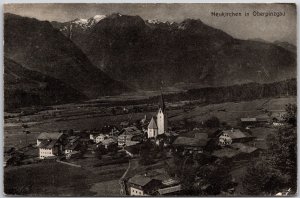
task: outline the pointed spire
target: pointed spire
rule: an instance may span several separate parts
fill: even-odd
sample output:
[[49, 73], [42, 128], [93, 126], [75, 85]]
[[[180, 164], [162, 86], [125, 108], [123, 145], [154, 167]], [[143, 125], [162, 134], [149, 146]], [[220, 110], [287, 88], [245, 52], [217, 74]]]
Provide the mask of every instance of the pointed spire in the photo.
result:
[[157, 125], [153, 117], [152, 117], [150, 122], [148, 126], [148, 129], [158, 129]]
[[159, 107], [162, 111], [163, 113], [165, 110], [165, 106], [164, 99], [162, 91], [162, 86], [161, 89], [161, 95], [159, 105]]

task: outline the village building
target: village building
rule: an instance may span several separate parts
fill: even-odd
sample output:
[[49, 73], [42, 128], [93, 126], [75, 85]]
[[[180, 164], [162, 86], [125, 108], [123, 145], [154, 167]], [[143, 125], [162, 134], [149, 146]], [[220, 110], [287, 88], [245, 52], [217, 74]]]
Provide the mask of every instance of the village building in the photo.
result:
[[204, 149], [205, 150], [211, 139], [209, 138], [207, 133], [201, 132], [198, 130], [193, 130], [191, 131], [182, 133], [174, 140], [172, 144], [175, 149], [175, 151], [183, 151], [186, 153], [203, 153]]
[[110, 137], [106, 139], [101, 142], [101, 146], [102, 145], [106, 148], [104, 149], [109, 149], [111, 147], [115, 147], [113, 146], [117, 147], [117, 139], [113, 137]]
[[241, 126], [245, 128], [246, 127], [248, 128], [262, 126], [264, 124], [268, 123], [269, 122], [267, 118], [261, 117], [257, 118], [253, 117], [252, 118], [246, 117], [248, 118], [242, 118], [240, 119], [241, 125]]
[[130, 195], [134, 196], [165, 195], [170, 195], [175, 194], [181, 191], [182, 189], [179, 181], [175, 179], [170, 177], [167, 173], [165, 169], [161, 168], [162, 169], [157, 169], [145, 172], [144, 174], [138, 174], [134, 176], [128, 180], [128, 190], [130, 194]]
[[96, 143], [97, 144], [101, 142], [111, 136], [118, 136], [119, 132], [120, 133], [118, 129], [117, 128], [117, 127], [109, 125], [104, 125], [101, 130], [94, 130], [90, 132], [90, 139]]
[[223, 130], [218, 139], [219, 143], [219, 145], [224, 146], [229, 145], [236, 142], [245, 142], [250, 141], [254, 139], [255, 138], [246, 132], [242, 132], [241, 130], [237, 129], [233, 129], [229, 130]]
[[243, 154], [244, 155], [240, 155], [244, 158], [254, 157], [259, 155], [261, 151], [262, 150], [255, 147], [247, 145], [243, 143], [234, 143], [230, 145], [231, 148], [237, 150]]
[[204, 149], [208, 142], [208, 139], [201, 139], [186, 137], [177, 137], [173, 143], [174, 144], [172, 144], [175, 149], [175, 151], [183, 151], [183, 152], [192, 154], [195, 153], [203, 153]]
[[79, 136], [72, 136], [67, 138], [67, 143], [64, 147], [64, 152], [65, 154], [72, 153], [74, 151], [78, 151], [80, 147]]
[[63, 133], [41, 133], [37, 138], [37, 146], [39, 150], [39, 157], [40, 159], [44, 159], [50, 157], [58, 156], [59, 155], [63, 152]]
[[161, 183], [160, 181], [152, 179], [144, 175], [135, 175], [134, 177], [130, 178], [128, 182], [130, 195], [133, 196], [145, 196], [153, 194], [156, 190], [158, 190]]
[[141, 129], [140, 131], [136, 126], [130, 126], [132, 127], [127, 127], [122, 130], [121, 131], [118, 137], [118, 146], [121, 147], [129, 146], [140, 143], [143, 139], [144, 135], [144, 133]]
[[241, 151], [234, 149], [225, 147], [225, 148], [220, 149], [216, 150], [212, 153], [212, 156], [218, 158], [233, 158], [242, 153], [241, 152]]

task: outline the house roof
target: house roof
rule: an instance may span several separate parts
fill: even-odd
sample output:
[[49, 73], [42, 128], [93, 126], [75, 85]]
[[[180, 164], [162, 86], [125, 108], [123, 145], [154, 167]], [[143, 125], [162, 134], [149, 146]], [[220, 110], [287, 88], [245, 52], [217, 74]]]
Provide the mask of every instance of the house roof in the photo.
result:
[[64, 133], [52, 132], [54, 133], [42, 132], [44, 133], [40, 133], [37, 138], [37, 139], [42, 140], [50, 140], [48, 139], [58, 140], [63, 134]]
[[255, 122], [258, 120], [255, 118], [241, 118], [241, 121], [244, 122]]
[[134, 177], [130, 178], [128, 182], [139, 186], [144, 186], [148, 184], [152, 179], [146, 176], [142, 175], [135, 175]]
[[142, 134], [144, 133], [135, 126], [131, 126], [129, 127], [123, 128], [123, 132], [125, 132], [121, 134], [127, 133], [126, 134], [126, 135], [130, 135], [128, 134], [135, 135]]
[[231, 147], [237, 149], [242, 152], [245, 153], [251, 153], [257, 150], [257, 148], [255, 147], [249, 146], [242, 143], [234, 143], [230, 145]]
[[182, 186], [181, 185], [177, 185], [175, 186], [168, 187], [166, 188], [158, 189], [158, 193], [161, 195], [172, 193], [177, 192], [182, 190]]
[[141, 143], [138, 141], [126, 140], [125, 145], [127, 146], [131, 146]]
[[57, 140], [42, 140], [42, 141], [38, 146], [38, 148], [49, 149], [53, 148], [57, 142]]
[[114, 143], [118, 142], [117, 141], [117, 140], [111, 137], [110, 138], [104, 139], [102, 142], [102, 144], [107, 145]]
[[250, 137], [252, 136], [248, 134], [249, 133], [243, 132], [242, 131], [238, 129], [234, 129], [232, 130], [224, 130], [223, 133], [227, 133], [229, 137], [230, 136], [232, 139], [236, 139]]
[[231, 158], [241, 153], [240, 151], [234, 149], [226, 148], [221, 148], [223, 149], [215, 150], [212, 154], [213, 156], [221, 158], [225, 157], [227, 158]]
[[173, 143], [173, 145], [184, 146], [206, 146], [206, 145], [208, 141], [208, 139], [199, 139], [195, 138], [183, 137], [178, 137]]
[[74, 142], [76, 143], [69, 142], [71, 143], [68, 143], [65, 147], [66, 150], [72, 150], [79, 146], [79, 142]]
[[153, 117], [152, 117], [150, 122], [148, 126], [148, 129], [158, 129], [157, 125]]
[[195, 130], [191, 130], [193, 131], [189, 131], [185, 133], [181, 134], [180, 135], [180, 136], [192, 138], [203, 139], [208, 139], [208, 133], [203, 132], [205, 131]]
[[160, 168], [160, 169], [151, 170], [146, 172], [146, 176], [153, 179], [163, 181], [165, 181], [171, 178], [169, 176], [168, 174], [164, 168]]

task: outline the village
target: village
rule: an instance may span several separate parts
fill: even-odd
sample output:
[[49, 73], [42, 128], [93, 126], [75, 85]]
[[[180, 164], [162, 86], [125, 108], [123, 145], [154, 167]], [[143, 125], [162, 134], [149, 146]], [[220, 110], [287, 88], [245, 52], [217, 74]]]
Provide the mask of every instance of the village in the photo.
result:
[[[36, 138], [36, 144], [31, 144], [20, 149], [5, 147], [4, 167], [21, 166], [42, 163], [60, 163], [80, 169], [85, 160], [92, 158], [98, 162], [92, 166], [101, 170], [102, 166], [128, 163], [128, 167], [119, 180], [119, 195], [131, 195], [136, 196], [157, 195], [161, 196], [170, 195], [185, 195], [187, 190], [183, 180], [184, 169], [189, 166], [206, 166], [210, 164], [223, 164], [230, 165], [231, 171], [254, 159], [259, 156], [261, 152], [267, 148], [262, 139], [256, 136], [258, 129], [279, 127], [283, 125], [282, 119], [280, 115], [271, 119], [250, 117], [239, 118], [239, 126], [230, 126], [225, 123], [221, 124], [217, 117], [213, 117], [200, 124], [178, 122], [170, 125], [168, 121], [168, 108], [165, 104], [162, 92], [158, 105], [157, 113], [150, 117], [145, 116], [138, 120], [132, 121], [123, 121], [118, 125], [105, 125], [100, 129], [85, 131], [67, 130], [52, 132], [41, 132]], [[224, 195], [233, 195], [238, 187], [238, 178], [231, 177], [230, 181], [226, 189], [217, 190], [210, 184], [197, 183], [201, 186], [201, 191], [207, 194]], [[178, 167], [178, 158], [180, 162], [180, 171]]]

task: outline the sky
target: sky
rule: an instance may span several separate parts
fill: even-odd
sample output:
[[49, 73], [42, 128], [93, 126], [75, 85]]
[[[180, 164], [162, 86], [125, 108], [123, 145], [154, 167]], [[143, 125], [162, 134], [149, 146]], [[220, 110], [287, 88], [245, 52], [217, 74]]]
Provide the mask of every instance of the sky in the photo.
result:
[[[198, 4], [193, 4], [189, 3], [185, 4], [136, 4], [131, 3], [123, 4], [110, 3], [102, 4], [49, 4], [8, 4], [4, 5], [4, 12], [8, 12], [24, 16], [33, 17], [41, 20], [56, 21], [63, 22], [72, 20], [76, 18], [89, 18], [95, 15], [106, 15], [114, 13], [118, 13], [126, 15], [138, 15], [145, 19], [156, 19], [161, 21], [180, 22], [187, 18], [198, 19], [211, 26], [222, 30], [236, 38], [243, 39], [262, 39], [270, 42], [279, 41], [285, 41], [296, 45], [297, 15], [296, 5], [290, 4]], [[285, 16], [275, 17], [277, 16], [252, 16], [255, 11], [262, 12], [280, 12], [285, 13]], [[242, 16], [221, 17], [213, 16], [211, 12], [219, 13], [224, 12], [235, 13], [240, 12]], [[249, 16], [244, 16], [245, 11], [249, 13]]]

